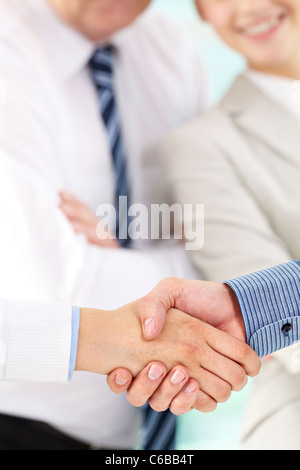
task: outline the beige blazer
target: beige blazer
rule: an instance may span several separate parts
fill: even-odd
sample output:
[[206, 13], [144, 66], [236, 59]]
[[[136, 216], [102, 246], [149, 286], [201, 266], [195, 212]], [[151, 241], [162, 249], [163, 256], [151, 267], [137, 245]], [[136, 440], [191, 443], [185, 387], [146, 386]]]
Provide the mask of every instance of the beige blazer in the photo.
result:
[[[169, 183], [173, 189], [174, 201], [182, 203], [205, 204], [204, 246], [202, 250], [190, 252], [191, 260], [201, 274], [210, 280], [221, 281], [293, 259], [300, 259], [300, 122], [286, 109], [263, 94], [244, 76], [240, 76], [234, 84], [219, 106], [196, 118], [168, 136], [163, 143], [161, 150]], [[258, 380], [254, 380], [242, 437], [244, 446], [248, 448], [300, 448], [300, 352], [294, 346], [275, 354], [273, 359], [265, 362]]]

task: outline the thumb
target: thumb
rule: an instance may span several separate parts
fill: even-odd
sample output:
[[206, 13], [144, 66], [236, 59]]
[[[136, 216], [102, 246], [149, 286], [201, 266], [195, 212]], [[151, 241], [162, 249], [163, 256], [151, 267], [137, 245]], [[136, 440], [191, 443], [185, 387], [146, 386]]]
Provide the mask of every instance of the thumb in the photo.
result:
[[165, 279], [158, 284], [151, 292], [139, 301], [138, 308], [142, 324], [144, 339], [150, 341], [156, 339], [160, 334], [164, 326], [168, 310], [175, 307], [174, 289], [171, 287], [172, 285], [171, 279]]
[[[141, 315], [143, 331], [144, 339], [150, 341], [156, 339], [160, 334], [162, 330], [165, 323], [166, 316], [166, 312], [164, 309], [155, 307], [153, 304], [153, 307], [149, 313], [145, 313], [145, 316], [143, 320], [143, 314]], [[152, 303], [155, 304], [155, 302]]]
[[120, 368], [119, 368], [110, 373], [107, 377], [107, 383], [111, 391], [115, 393], [116, 394], [121, 394], [128, 390], [132, 382], [133, 377], [130, 371], [126, 369]]

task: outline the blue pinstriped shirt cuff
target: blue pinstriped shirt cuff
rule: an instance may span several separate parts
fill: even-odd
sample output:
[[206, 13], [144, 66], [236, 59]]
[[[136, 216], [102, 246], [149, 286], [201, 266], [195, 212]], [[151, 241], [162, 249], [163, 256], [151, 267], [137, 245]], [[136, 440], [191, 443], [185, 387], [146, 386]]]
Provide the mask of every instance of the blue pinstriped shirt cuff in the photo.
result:
[[68, 380], [71, 381], [75, 369], [77, 353], [78, 335], [79, 331], [80, 315], [80, 308], [78, 307], [72, 307], [72, 326], [71, 347], [70, 354], [69, 369], [69, 373]]
[[261, 358], [274, 352], [292, 345], [296, 342], [300, 341], [300, 261], [292, 261], [286, 263], [234, 279], [225, 282], [234, 290], [238, 299], [243, 317], [246, 331], [247, 342]]

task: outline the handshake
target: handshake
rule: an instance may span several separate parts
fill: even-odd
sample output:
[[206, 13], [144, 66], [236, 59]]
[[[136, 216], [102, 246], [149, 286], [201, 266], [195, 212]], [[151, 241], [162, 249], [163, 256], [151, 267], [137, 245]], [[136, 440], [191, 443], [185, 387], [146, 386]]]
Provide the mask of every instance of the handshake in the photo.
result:
[[236, 296], [229, 286], [225, 284], [211, 282], [183, 280], [175, 278], [167, 278], [159, 283], [146, 297], [113, 311], [101, 311], [93, 309], [81, 309], [77, 358], [75, 370], [84, 370], [106, 375], [109, 388], [116, 393], [127, 392], [127, 399], [134, 406], [141, 406], [148, 402], [155, 411], [164, 411], [169, 408], [174, 414], [181, 415], [193, 409], [203, 412], [210, 412], [216, 409], [217, 404], [228, 400], [232, 391], [242, 391], [249, 377], [255, 376], [260, 372], [261, 362], [254, 350], [247, 345], [244, 322]]

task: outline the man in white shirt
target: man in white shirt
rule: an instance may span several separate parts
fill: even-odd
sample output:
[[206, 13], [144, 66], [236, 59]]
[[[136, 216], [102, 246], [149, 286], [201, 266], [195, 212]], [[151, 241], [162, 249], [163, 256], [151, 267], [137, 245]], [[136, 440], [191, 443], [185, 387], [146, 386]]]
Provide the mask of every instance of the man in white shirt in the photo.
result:
[[[1, 229], [1, 244], [0, 294], [2, 298], [61, 302], [112, 309], [144, 295], [163, 277], [173, 275], [189, 277], [189, 267], [182, 249], [166, 251], [151, 249], [150, 254], [134, 250], [109, 250], [89, 245], [84, 238], [75, 235], [71, 226], [58, 207], [60, 190], [67, 190], [80, 197], [94, 212], [100, 203], [114, 203], [115, 187], [111, 155], [104, 124], [100, 118], [97, 92], [91, 78], [88, 64], [96, 48], [108, 37], [119, 54], [115, 69], [116, 91], [126, 153], [132, 203], [150, 204], [168, 201], [169, 190], [165, 184], [159, 162], [148, 158], [148, 152], [165, 133], [205, 107], [208, 94], [204, 71], [191, 42], [181, 31], [152, 11], [133, 21], [148, 5], [150, 1], [133, 0], [126, 2], [73, 0], [56, 1], [14, 0], [8, 2], [0, 0], [0, 41], [1, 53], [0, 76], [3, 92], [3, 102], [0, 107], [0, 146], [3, 177], [10, 181], [11, 189], [9, 198], [2, 185], [1, 201], [4, 207], [5, 223]], [[69, 385], [0, 383], [0, 411], [5, 417], [11, 415], [47, 423], [67, 436], [96, 447], [129, 448], [137, 444], [137, 434], [140, 424], [140, 413], [127, 404], [124, 397], [117, 397], [110, 393], [103, 377], [78, 372]]]

